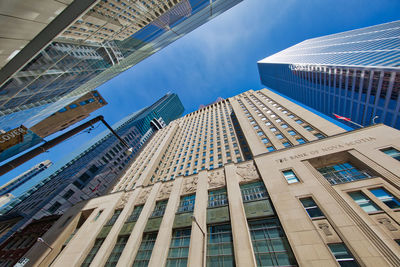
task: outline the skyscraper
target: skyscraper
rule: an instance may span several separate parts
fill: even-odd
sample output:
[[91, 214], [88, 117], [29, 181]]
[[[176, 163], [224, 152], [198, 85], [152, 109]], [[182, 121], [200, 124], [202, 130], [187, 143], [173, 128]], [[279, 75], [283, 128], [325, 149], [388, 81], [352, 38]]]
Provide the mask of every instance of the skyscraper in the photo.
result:
[[13, 191], [28, 181], [32, 178], [48, 168], [53, 164], [50, 160], [46, 160], [34, 166], [25, 172], [19, 175], [13, 179], [6, 183], [0, 187], [0, 196], [9, 193], [13, 193]]
[[400, 130], [400, 53], [399, 49], [400, 37], [399, 29], [400, 20], [388, 23], [344, 32], [306, 40], [260, 61], [258, 65], [261, 81], [264, 85], [311, 107], [329, 116], [333, 113], [350, 118], [357, 123], [366, 126], [376, 122], [384, 123]]
[[2, 214], [22, 214], [25, 219], [15, 226], [14, 231], [32, 219], [40, 219], [41, 217], [61, 213], [72, 205], [83, 200], [104, 194], [108, 191], [117, 177], [122, 174], [126, 166], [141, 148], [165, 122], [169, 122], [181, 116], [184, 110], [182, 103], [176, 94], [168, 93], [150, 106], [128, 116], [113, 126], [115, 130], [133, 149], [133, 154], [127, 154], [126, 149], [118, 140], [118, 139], [107, 130], [97, 136], [70, 155], [58, 162], [35, 178], [36, 184], [24, 194], [10, 202], [6, 209], [2, 209]]
[[399, 179], [400, 175], [400, 131], [381, 124], [349, 132], [269, 90], [251, 90], [200, 109], [172, 122], [165, 128], [157, 132], [113, 188], [112, 193], [80, 203], [68, 210], [42, 238], [51, 246], [51, 250], [42, 244], [36, 244], [24, 257], [29, 260], [27, 266], [47, 266], [51, 261], [53, 266], [63, 266], [67, 263], [74, 266], [347, 266], [396, 266], [400, 265], [399, 220], [396, 212], [400, 205]]
[[[94, 1], [77, 1], [60, 2], [61, 7], [48, 6], [58, 15], [28, 44], [24, 44], [22, 49], [18, 54], [19, 48], [13, 52], [7, 46], [13, 47], [11, 43], [15, 36], [5, 36], [10, 37], [4, 45], [4, 51], [10, 55], [8, 63], [4, 65], [0, 71], [0, 115], [6, 115], [17, 112], [23, 117], [43, 113], [50, 114], [56, 112], [58, 105], [51, 104], [58, 101], [68, 104], [77, 97], [92, 90], [183, 36], [209, 20], [215, 17], [242, 1], [240, 0], [174, 0], [116, 1], [112, 0]], [[1, 17], [5, 22], [9, 22], [11, 16], [18, 18], [26, 13], [26, 6], [22, 3], [19, 5], [12, 5], [15, 9], [6, 7], [7, 16]], [[40, 15], [47, 16], [47, 11], [34, 10]], [[30, 110], [29, 114], [23, 111]], [[33, 23], [31, 27], [36, 29]], [[48, 18], [46, 22], [52, 19]]]

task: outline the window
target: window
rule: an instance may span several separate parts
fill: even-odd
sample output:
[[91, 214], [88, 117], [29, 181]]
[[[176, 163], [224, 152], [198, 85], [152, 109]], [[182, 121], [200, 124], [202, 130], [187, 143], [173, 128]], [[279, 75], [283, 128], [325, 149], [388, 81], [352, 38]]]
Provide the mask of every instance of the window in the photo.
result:
[[281, 134], [277, 134], [276, 137], [278, 139], [283, 139], [283, 136]]
[[113, 249], [105, 265], [103, 266], [107, 267], [111, 267], [116, 266], [124, 248], [129, 238], [129, 235], [122, 235], [124, 236], [119, 236]]
[[288, 125], [286, 124], [282, 124], [281, 127], [284, 128], [288, 128]]
[[114, 225], [114, 224], [118, 218], [120, 214], [122, 211], [120, 208], [119, 210], [115, 210], [114, 213], [108, 222], [107, 222], [106, 226], [109, 226]]
[[368, 190], [373, 194], [387, 206], [392, 209], [395, 209], [400, 208], [400, 201], [386, 190], [387, 189], [381, 188], [377, 188], [373, 189]]
[[371, 175], [369, 174], [365, 171], [361, 171], [354, 167], [351, 163], [347, 162], [346, 162], [320, 168], [318, 170], [332, 185], [350, 182], [363, 179], [371, 178]]
[[301, 144], [305, 143], [305, 140], [303, 138], [299, 138], [297, 139], [296, 139], [299, 144]]
[[178, 266], [176, 267], [183, 266], [181, 267], [187, 266], [187, 261], [189, 249], [190, 241], [191, 229], [175, 229], [173, 232], [171, 242], [167, 259], [166, 264], [166, 266]]
[[275, 217], [270, 219], [265, 219], [253, 221], [249, 221], [248, 223], [252, 241], [255, 257], [257, 262], [257, 266], [297, 266], [297, 264], [286, 237], [279, 222]]
[[283, 171], [283, 174], [289, 184], [295, 183], [299, 182], [299, 180], [295, 174], [292, 170], [285, 170], [287, 171]]
[[295, 121], [297, 122], [295, 123], [302, 124], [303, 122], [303, 121], [299, 119]]
[[400, 151], [391, 147], [389, 148], [387, 148], [380, 150], [384, 153], [399, 161], [400, 161]]
[[276, 149], [272, 146], [268, 146], [267, 148], [268, 152], [276, 151], [274, 150]]
[[51, 213], [53, 213], [57, 211], [59, 207], [60, 208], [61, 207], [61, 203], [60, 203], [57, 201], [47, 210]]
[[306, 198], [300, 199], [301, 202], [304, 208], [310, 217], [312, 219], [317, 218], [321, 218], [325, 217], [324, 215], [317, 205], [311, 197]]
[[374, 212], [382, 210], [365, 195], [360, 191], [355, 191], [357, 192], [352, 192], [348, 194], [352, 197], [352, 198], [366, 213]]
[[129, 217], [126, 222], [133, 222], [137, 221], [138, 218], [143, 208], [143, 205], [141, 205], [134, 207], [134, 208], [131, 215]]
[[212, 225], [208, 226], [207, 251], [207, 266], [235, 266], [234, 258], [233, 253], [233, 246], [232, 233], [230, 224], [224, 224], [222, 225]]
[[270, 142], [269, 141], [267, 138], [263, 138], [262, 141], [265, 145], [266, 144]]
[[296, 135], [296, 132], [292, 130], [289, 130], [288, 133], [293, 136]]
[[282, 145], [283, 143], [284, 147], [291, 147], [291, 144], [288, 142], [283, 142]]
[[76, 104], [72, 104], [68, 106], [72, 109], [73, 109], [79, 106]]
[[313, 135], [315, 136], [319, 139], [322, 139], [326, 137], [324, 135], [320, 133], [317, 133]]
[[135, 260], [132, 267], [148, 266], [152, 252], [157, 236], [158, 232], [152, 233], [144, 233], [143, 236], [142, 241], [138, 250]]
[[328, 246], [331, 252], [334, 256], [339, 265], [343, 267], [357, 267], [359, 266], [352, 255], [348, 250], [346, 246], [342, 243], [337, 243], [335, 244], [328, 244]]
[[69, 189], [63, 196], [65, 199], [69, 199], [75, 192], [73, 190]]
[[158, 217], [163, 216], [165, 211], [168, 200], [162, 200], [164, 201], [160, 201], [156, 202], [156, 204], [151, 216], [150, 217], [150, 218], [154, 217]]
[[191, 194], [193, 195], [182, 196], [180, 202], [180, 204], [178, 208], [178, 213], [191, 212], [194, 210], [195, 202], [195, 194]]
[[90, 266], [91, 263], [101, 246], [105, 239], [106, 238], [97, 238], [92, 248], [86, 257], [81, 266], [82, 267], [86, 267]]
[[312, 131], [313, 129], [311, 126], [307, 125], [303, 127], [308, 131]]
[[209, 191], [208, 198], [208, 207], [210, 208], [224, 206], [228, 205], [227, 193], [225, 188], [217, 190]]
[[265, 199], [269, 196], [264, 185], [262, 182], [253, 182], [255, 183], [243, 184], [245, 185], [240, 185], [243, 201], [244, 202], [248, 202], [258, 200]]

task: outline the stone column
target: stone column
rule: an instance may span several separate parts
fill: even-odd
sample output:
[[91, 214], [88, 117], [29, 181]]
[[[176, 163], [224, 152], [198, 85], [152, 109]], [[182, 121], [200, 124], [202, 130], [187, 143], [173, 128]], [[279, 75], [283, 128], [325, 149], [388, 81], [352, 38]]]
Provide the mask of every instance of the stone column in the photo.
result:
[[160, 267], [165, 265], [165, 263], [170, 245], [172, 234], [172, 229], [174, 221], [176, 211], [178, 207], [180, 200], [180, 194], [183, 181], [183, 177], [181, 176], [175, 180], [166, 208], [159, 230], [155, 244], [152, 253], [150, 261], [148, 266]]
[[206, 170], [199, 173], [199, 175], [196, 193], [196, 198], [194, 210], [193, 214], [201, 228], [194, 222], [192, 222], [192, 226], [188, 259], [188, 266], [191, 267], [205, 266], [206, 260], [206, 246], [207, 238], [205, 238], [202, 229], [206, 235], [207, 233], [207, 228], [206, 221], [208, 202], [208, 174], [207, 170]]
[[139, 187], [132, 192], [128, 197], [126, 204], [122, 202], [120, 204], [124, 205], [123, 209], [117, 220], [107, 236], [105, 240], [97, 253], [90, 266], [94, 267], [99, 266], [103, 266], [106, 262], [116, 243], [119, 234], [125, 222], [128, 218], [132, 212], [134, 207], [134, 203], [138, 197], [142, 189]]
[[225, 165], [225, 171], [230, 215], [232, 231], [233, 243], [235, 257], [235, 261], [237, 266], [256, 266], [256, 262], [254, 254], [249, 230], [243, 203], [242, 198], [241, 191], [239, 185], [239, 178], [236, 172], [236, 166], [233, 164]]
[[[161, 186], [161, 182], [158, 182], [153, 185], [151, 190], [147, 197], [145, 204], [137, 221], [134, 227], [126, 245], [124, 249], [118, 262], [117, 267], [123, 267], [132, 265], [135, 258], [142, 239], [143, 232], [145, 228], [147, 222], [154, 208], [156, 202], [156, 198], [159, 190]], [[146, 188], [142, 188], [143, 191], [140, 197], [142, 197], [144, 192], [145, 192]]]

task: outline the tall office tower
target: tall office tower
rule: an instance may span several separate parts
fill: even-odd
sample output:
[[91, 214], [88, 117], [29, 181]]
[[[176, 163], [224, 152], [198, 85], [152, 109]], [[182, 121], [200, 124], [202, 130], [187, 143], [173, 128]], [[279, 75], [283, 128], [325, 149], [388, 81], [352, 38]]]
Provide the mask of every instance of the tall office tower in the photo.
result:
[[357, 123], [366, 126], [375, 122], [384, 123], [400, 130], [400, 99], [399, 95], [400, 87], [400, 52], [399, 48], [400, 36], [400, 21], [393, 22], [325, 36], [306, 40], [300, 43], [268, 57], [258, 62], [259, 71], [262, 83], [266, 86], [307, 105], [329, 116], [333, 113], [350, 118]]
[[25, 172], [16, 177], [3, 185], [0, 188], [0, 196], [4, 195], [8, 193], [13, 193], [14, 190], [18, 188], [31, 179], [40, 173], [48, 168], [53, 164], [50, 160], [46, 160], [34, 166]]
[[[2, 35], [4, 41], [0, 45], [1, 55], [0, 86], [0, 115], [4, 116], [16, 112], [21, 112], [25, 116], [24, 110], [29, 109], [28, 117], [38, 113], [51, 114], [57, 110], [57, 105], [51, 105], [58, 100], [67, 105], [78, 96], [90, 91], [151, 55], [240, 2], [241, 0], [131, 0], [91, 0], [85, 1], [75, 0], [51, 1], [45, 0], [40, 3], [30, 0], [28, 5], [26, 0], [15, 0], [7, 4], [2, 5], [1, 24], [12, 27]], [[30, 29], [29, 33], [22, 32], [21, 28]], [[15, 41], [29, 39], [29, 43]]]
[[158, 131], [115, 185], [111, 194], [79, 203], [67, 211], [42, 238], [51, 248], [38, 243], [20, 260], [29, 260], [26, 266], [63, 266], [67, 263], [72, 266], [203, 266], [310, 266], [400, 266], [400, 260], [400, 220], [397, 213], [400, 206], [400, 131], [381, 124], [349, 132], [267, 89], [258, 91], [248, 91], [198, 110], [170, 123], [167, 127]]
[[[44, 216], [55, 214], [60, 214], [68, 208], [76, 203], [105, 193], [109, 190], [116, 178], [122, 174], [126, 166], [141, 148], [146, 141], [150, 139], [155, 132], [165, 126], [165, 122], [169, 122], [181, 116], [184, 110], [182, 103], [176, 94], [168, 93], [152, 105], [128, 116], [113, 126], [115, 130], [128, 144], [133, 150], [132, 154], [127, 154], [127, 148], [112, 134], [107, 130], [97, 136], [75, 152], [65, 158], [34, 179], [39, 182], [20, 197], [15, 199], [2, 211], [2, 215], [20, 214], [24, 218], [13, 227], [14, 231], [34, 219], [39, 219]], [[0, 241], [6, 239], [1, 236]]]

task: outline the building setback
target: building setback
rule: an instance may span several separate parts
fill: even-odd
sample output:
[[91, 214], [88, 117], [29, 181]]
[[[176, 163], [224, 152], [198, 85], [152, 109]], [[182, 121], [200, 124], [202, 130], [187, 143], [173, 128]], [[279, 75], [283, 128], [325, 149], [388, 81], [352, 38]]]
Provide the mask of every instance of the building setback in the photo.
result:
[[[110, 190], [116, 178], [122, 174], [128, 164], [142, 147], [153, 135], [156, 131], [167, 123], [181, 116], [184, 110], [182, 103], [176, 94], [168, 93], [150, 106], [128, 116], [113, 126], [115, 130], [133, 149], [133, 154], [127, 154], [124, 146], [107, 130], [90, 141], [71, 155], [62, 161], [57, 163], [36, 179], [40, 182], [20, 197], [12, 201], [2, 213], [7, 215], [16, 214], [22, 214], [24, 219], [12, 228], [15, 232], [31, 220], [55, 214], [61, 214], [67, 209], [78, 202], [104, 194]], [[13, 232], [9, 231], [8, 235], [2, 236], [0, 241], [2, 241]]]
[[110, 194], [79, 203], [67, 211], [43, 237], [52, 249], [38, 243], [24, 256], [30, 260], [26, 266], [63, 266], [67, 263], [71, 266], [205, 266], [290, 266], [400, 266], [399, 232], [400, 184], [400, 131], [381, 124], [349, 132], [268, 90], [264, 89], [259, 91], [248, 91], [193, 112], [173, 122], [155, 135], [115, 186]]
[[376, 123], [383, 123], [400, 130], [400, 52], [398, 48], [400, 43], [400, 21], [392, 22], [316, 38], [309, 39], [259, 61], [258, 65], [261, 81], [264, 85], [280, 93], [290, 97], [327, 115], [333, 117], [333, 113], [350, 118], [357, 123], [366, 126]]

